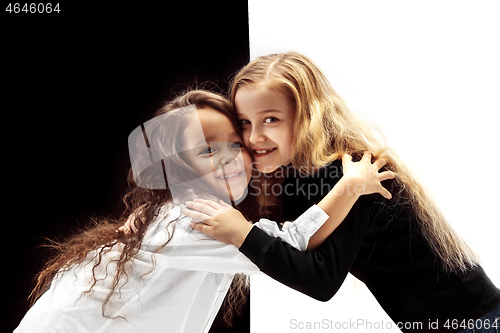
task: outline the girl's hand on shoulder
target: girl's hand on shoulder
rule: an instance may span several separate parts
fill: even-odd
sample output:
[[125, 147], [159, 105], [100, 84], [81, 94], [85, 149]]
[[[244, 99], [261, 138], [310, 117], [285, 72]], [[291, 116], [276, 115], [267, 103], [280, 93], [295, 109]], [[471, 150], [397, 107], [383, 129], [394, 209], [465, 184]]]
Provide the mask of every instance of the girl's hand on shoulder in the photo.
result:
[[137, 224], [139, 219], [144, 225], [146, 221], [144, 217], [139, 217], [143, 212], [143, 210], [146, 205], [147, 204], [144, 204], [141, 206], [134, 212], [130, 215], [124, 225], [118, 228], [116, 232], [120, 231], [124, 233], [126, 235], [128, 235], [132, 233], [137, 233], [139, 229], [139, 225], [135, 225]]
[[221, 200], [219, 203], [209, 200], [197, 199], [194, 201], [189, 201], [185, 204], [187, 208], [183, 211], [184, 215], [200, 222], [196, 223], [192, 222], [191, 227], [206, 234], [212, 238], [222, 242], [240, 247], [253, 226], [244, 217], [240, 212]]
[[383, 159], [378, 159], [372, 165], [371, 160], [371, 152], [365, 152], [362, 158], [359, 162], [352, 162], [352, 157], [346, 153], [342, 158], [343, 172], [348, 184], [348, 189], [359, 195], [378, 193], [387, 199], [391, 199], [392, 197], [391, 193], [381, 185], [382, 181], [395, 178], [395, 173], [390, 171], [379, 172], [380, 169], [387, 164], [387, 161]]

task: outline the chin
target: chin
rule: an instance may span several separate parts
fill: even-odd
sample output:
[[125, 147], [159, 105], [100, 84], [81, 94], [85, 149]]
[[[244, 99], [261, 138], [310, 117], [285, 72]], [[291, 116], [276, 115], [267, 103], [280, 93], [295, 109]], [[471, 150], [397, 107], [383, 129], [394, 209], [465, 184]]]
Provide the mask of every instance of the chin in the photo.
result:
[[234, 193], [233, 197], [233, 201], [235, 205], [236, 205], [240, 203], [244, 200], [248, 193], [248, 190], [246, 186], [244, 189], [237, 191], [231, 193]]
[[260, 172], [265, 173], [271, 173], [273, 172], [280, 167], [279, 165], [273, 166], [275, 165], [267, 165], [265, 166], [260, 166], [257, 168]]

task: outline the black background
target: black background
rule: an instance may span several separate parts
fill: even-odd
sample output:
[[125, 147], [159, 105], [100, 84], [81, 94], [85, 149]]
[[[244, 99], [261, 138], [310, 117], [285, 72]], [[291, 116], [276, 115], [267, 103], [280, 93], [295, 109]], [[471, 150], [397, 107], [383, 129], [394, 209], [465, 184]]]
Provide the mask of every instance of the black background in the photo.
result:
[[116, 212], [126, 185], [126, 173], [129, 166], [127, 139], [132, 130], [151, 117], [162, 104], [187, 87], [210, 80], [214, 91], [226, 91], [230, 76], [249, 61], [248, 11], [246, 2], [225, 2], [150, 4], [135, 2], [125, 5], [103, 5], [97, 2], [60, 4], [61, 13], [44, 14], [6, 13], [8, 2], [1, 2], [1, 61], [2, 168], [3, 216], [2, 221], [4, 265], [2, 269], [4, 281], [3, 291], [2, 331], [11, 332], [18, 325], [28, 306], [26, 300], [33, 285], [33, 278], [42, 267], [46, 254], [40, 246], [47, 243], [44, 237], [61, 239], [88, 223], [89, 217]]

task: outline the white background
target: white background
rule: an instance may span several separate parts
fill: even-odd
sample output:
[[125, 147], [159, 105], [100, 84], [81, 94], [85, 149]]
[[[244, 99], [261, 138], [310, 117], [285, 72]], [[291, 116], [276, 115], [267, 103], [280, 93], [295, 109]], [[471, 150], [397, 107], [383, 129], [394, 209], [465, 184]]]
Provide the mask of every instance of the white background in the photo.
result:
[[[500, 175], [500, 127], [500, 1], [289, 1], [249, 0], [249, 17], [251, 60], [261, 55], [280, 52], [298, 51], [311, 58], [327, 76], [334, 87], [347, 101], [351, 109], [380, 125], [390, 143], [407, 163], [415, 169], [429, 188], [455, 229], [471, 243], [481, 256], [484, 269], [496, 285], [500, 286], [499, 244], [500, 226], [499, 201]], [[337, 331], [383, 331], [390, 319], [363, 285], [348, 278], [339, 293], [328, 303], [319, 302], [285, 287], [263, 275], [252, 276], [251, 317], [252, 332], [330, 331], [330, 320], [345, 327], [353, 321], [372, 321], [373, 329], [362, 325]], [[322, 322], [325, 318], [329, 324], [316, 329], [300, 329], [299, 322]]]

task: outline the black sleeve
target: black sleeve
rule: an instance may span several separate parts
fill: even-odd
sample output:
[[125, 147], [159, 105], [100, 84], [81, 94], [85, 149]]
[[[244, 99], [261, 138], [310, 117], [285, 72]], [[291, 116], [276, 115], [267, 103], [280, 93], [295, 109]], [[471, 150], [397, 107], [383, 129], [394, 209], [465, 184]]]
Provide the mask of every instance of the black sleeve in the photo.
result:
[[344, 221], [325, 241], [322, 245], [315, 250], [302, 252], [294, 248], [280, 239], [268, 235], [258, 228], [253, 228], [240, 248], [241, 252], [260, 268], [260, 270], [272, 278], [294, 289], [320, 301], [327, 301], [333, 297], [342, 284], [351, 268], [361, 246], [370, 223], [370, 196], [362, 196], [356, 203]]

